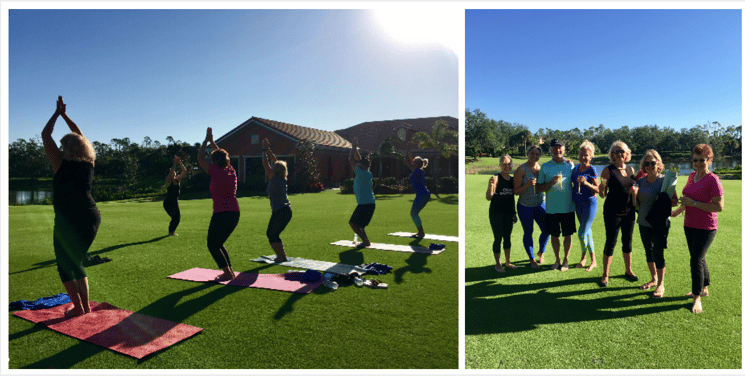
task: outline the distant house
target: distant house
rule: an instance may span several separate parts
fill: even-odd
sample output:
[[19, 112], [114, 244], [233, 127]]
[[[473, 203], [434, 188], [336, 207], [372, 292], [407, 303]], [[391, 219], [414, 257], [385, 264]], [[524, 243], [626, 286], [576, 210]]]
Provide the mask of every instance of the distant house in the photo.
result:
[[[436, 122], [441, 120], [448, 124], [448, 130], [458, 132], [458, 119], [449, 116], [422, 118], [367, 122], [334, 132], [351, 142], [356, 136], [360, 142], [360, 148], [367, 153], [379, 151], [382, 144], [387, 140], [398, 151], [405, 153], [406, 147], [404, 140], [410, 140], [413, 134], [419, 132], [431, 133], [432, 127]], [[393, 176], [398, 177], [409, 174], [409, 170], [400, 158], [393, 156], [387, 156], [383, 153], [380, 157], [371, 161], [371, 170], [375, 177], [388, 177]], [[439, 158], [439, 176], [458, 176], [458, 160], [457, 155], [451, 155], [449, 159], [437, 155], [433, 149], [418, 149], [412, 145], [412, 155], [429, 159], [428, 176], [432, 173], [435, 158]]]
[[[218, 146], [227, 150], [231, 157], [231, 163], [237, 171], [239, 182], [250, 184], [261, 184], [265, 181], [264, 172], [261, 162], [261, 140], [267, 138], [275, 155], [288, 163], [290, 179], [294, 176], [297, 152], [297, 144], [301, 141], [308, 141], [315, 144], [315, 156], [323, 187], [340, 186], [344, 180], [354, 177], [348, 159], [354, 137], [358, 137], [363, 156], [379, 150], [382, 143], [388, 139], [398, 151], [405, 152], [405, 145], [402, 140], [410, 139], [412, 134], [420, 131], [430, 133], [433, 124], [438, 120], [443, 120], [449, 125], [449, 129], [458, 131], [458, 120], [452, 117], [440, 117], [367, 122], [334, 132], [315, 129], [256, 117], [252, 117], [215, 141]], [[383, 154], [372, 161], [371, 170], [375, 177], [401, 176], [409, 174], [401, 159]], [[441, 158], [440, 164], [441, 176], [457, 175], [457, 155], [447, 159]], [[413, 149], [412, 153], [429, 159], [432, 165], [435, 151]]]
[[309, 141], [315, 144], [315, 153], [322, 182], [325, 187], [338, 185], [350, 175], [348, 158], [351, 147], [351, 143], [335, 133], [256, 117], [252, 117], [215, 141], [218, 146], [227, 150], [231, 158], [231, 163], [237, 171], [239, 182], [250, 183], [261, 183], [265, 181], [264, 171], [261, 159], [261, 140], [267, 138], [276, 157], [287, 162], [290, 178], [294, 177], [298, 141]]

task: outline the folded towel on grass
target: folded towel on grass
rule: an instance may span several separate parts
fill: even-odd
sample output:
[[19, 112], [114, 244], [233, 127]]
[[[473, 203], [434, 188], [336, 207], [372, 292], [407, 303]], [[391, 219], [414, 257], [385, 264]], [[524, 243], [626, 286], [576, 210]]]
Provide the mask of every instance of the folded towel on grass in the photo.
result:
[[[432, 254], [435, 255], [445, 251], [445, 249], [437, 250], [432, 250], [427, 247], [421, 246], [402, 245], [394, 244], [374, 243], [369, 246], [365, 247], [365, 249], [374, 249], [399, 252], [420, 253]], [[335, 245], [350, 247], [357, 247], [359, 244], [349, 240], [341, 240], [330, 244]]]
[[39, 309], [49, 308], [68, 303], [72, 302], [69, 297], [66, 293], [62, 293], [54, 296], [40, 298], [34, 301], [21, 300], [15, 301], [10, 303], [10, 310], [18, 310], [20, 309], [25, 310], [30, 309], [34, 310]]
[[[322, 261], [312, 260], [296, 257], [288, 257], [287, 261], [276, 264], [288, 267], [307, 269], [312, 269], [321, 272], [326, 272], [338, 274], [351, 274], [352, 272], [356, 272], [361, 275], [365, 274], [365, 270], [353, 265]], [[275, 255], [268, 256], [261, 256], [251, 261], [257, 262], [274, 263]]]

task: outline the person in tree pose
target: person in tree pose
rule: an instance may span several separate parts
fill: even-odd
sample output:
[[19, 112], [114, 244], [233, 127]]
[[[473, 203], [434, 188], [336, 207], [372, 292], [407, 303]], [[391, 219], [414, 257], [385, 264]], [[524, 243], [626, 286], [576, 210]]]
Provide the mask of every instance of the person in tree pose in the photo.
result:
[[[83, 265], [83, 261], [96, 236], [102, 217], [91, 194], [96, 153], [89, 140], [85, 138], [79, 128], [66, 114], [66, 105], [59, 95], [56, 110], [42, 131], [42, 136], [45, 152], [53, 168], [53, 203], [55, 215], [54, 222], [53, 243], [59, 276], [73, 304], [73, 308], [66, 312], [65, 316], [77, 316], [91, 312], [89, 301], [89, 282]], [[59, 115], [65, 120], [71, 132], [61, 139], [59, 149], [52, 136], [55, 123]]]
[[366, 247], [371, 245], [367, 235], [365, 229], [371, 220], [375, 210], [375, 199], [372, 188], [372, 174], [369, 169], [370, 165], [369, 160], [360, 156], [359, 149], [359, 140], [355, 137], [352, 143], [352, 148], [350, 154], [350, 163], [354, 168], [354, 191], [358, 205], [355, 209], [349, 221], [349, 225], [362, 241], [357, 247]]
[[[168, 231], [170, 236], [177, 236], [175, 231], [180, 222], [180, 210], [178, 200], [180, 192], [180, 183], [187, 173], [186, 169], [178, 156], [174, 156], [173, 166], [168, 170], [165, 183], [167, 187], [166, 199], [164, 199], [163, 206], [166, 212], [171, 218]], [[176, 168], [177, 164], [180, 165], [181, 171], [180, 175], [176, 175]]]
[[428, 159], [422, 158], [420, 156], [414, 157], [410, 154], [410, 142], [407, 146], [407, 149], [405, 161], [407, 166], [412, 172], [409, 177], [412, 183], [415, 193], [415, 198], [411, 208], [410, 214], [415, 225], [418, 231], [413, 237], [420, 239], [424, 238], [425, 234], [421, 220], [419, 216], [420, 211], [424, 208], [430, 199], [431, 194], [425, 183], [425, 174], [424, 170], [428, 165]]
[[280, 263], [287, 260], [282, 240], [279, 235], [286, 228], [292, 217], [292, 210], [287, 193], [287, 182], [288, 172], [286, 162], [277, 160], [277, 159], [271, 150], [269, 141], [265, 138], [262, 143], [262, 160], [265, 172], [268, 180], [267, 189], [267, 193], [269, 197], [272, 213], [266, 233], [268, 239], [272, 248], [277, 256], [274, 261]]
[[[210, 191], [213, 202], [213, 212], [208, 229], [207, 244], [210, 253], [218, 266], [224, 273], [217, 277], [215, 281], [225, 281], [234, 279], [236, 276], [233, 270], [228, 252], [224, 244], [237, 226], [240, 218], [240, 211], [236, 197], [237, 185], [237, 174], [231, 165], [227, 151], [218, 147], [213, 140], [212, 129], [208, 127], [206, 137], [201, 146], [198, 153], [198, 163], [211, 176]], [[212, 146], [211, 162], [206, 161], [206, 148], [208, 143]]]

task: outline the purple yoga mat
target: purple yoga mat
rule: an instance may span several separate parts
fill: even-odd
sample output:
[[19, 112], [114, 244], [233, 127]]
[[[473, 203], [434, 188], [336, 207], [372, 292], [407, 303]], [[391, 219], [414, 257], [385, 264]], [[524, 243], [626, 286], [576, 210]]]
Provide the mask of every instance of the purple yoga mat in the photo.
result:
[[[310, 293], [322, 284], [322, 279], [316, 282], [310, 283], [305, 283], [300, 281], [285, 279], [285, 274], [274, 274], [242, 273], [236, 272], [236, 278], [228, 282], [220, 282], [220, 284], [232, 286], [248, 287], [300, 293]], [[211, 282], [223, 272], [220, 270], [216, 270], [200, 268], [194, 268], [168, 276], [168, 278], [199, 282]]]
[[63, 313], [72, 308], [72, 303], [45, 309], [17, 311], [13, 315], [36, 323], [40, 323], [57, 332], [82, 340], [140, 359], [152, 353], [168, 347], [199, 332], [203, 329], [192, 326], [141, 314], [118, 308], [110, 304], [90, 301], [91, 312], [81, 316], [66, 318]]

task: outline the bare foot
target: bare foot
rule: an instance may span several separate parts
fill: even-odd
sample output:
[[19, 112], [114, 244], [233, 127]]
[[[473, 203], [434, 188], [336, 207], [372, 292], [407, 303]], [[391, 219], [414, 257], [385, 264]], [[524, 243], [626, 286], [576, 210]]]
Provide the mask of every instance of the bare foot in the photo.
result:
[[703, 311], [701, 301], [699, 296], [699, 299], [694, 299], [694, 301], [692, 309], [692, 313], [700, 313]]
[[539, 267], [538, 263], [534, 260], [530, 260], [530, 262], [531, 268], [538, 269]]
[[497, 265], [496, 264], [495, 269], [496, 271], [500, 273], [504, 273], [505, 271], [501, 266]]
[[595, 262], [592, 262], [585, 270], [588, 272], [594, 269], [597, 265]]
[[580, 268], [584, 267], [586, 262], [586, 258], [583, 256], [580, 261], [579, 263], [576, 267], [576, 268]]
[[214, 279], [214, 281], [219, 282], [229, 281], [234, 279], [235, 277], [235, 275], [234, 274], [224, 273]]
[[518, 267], [513, 264], [509, 263], [505, 263], [504, 266], [506, 266], [506, 267], [511, 269], [515, 269]]
[[[709, 296], [709, 292], [707, 290], [703, 290], [705, 291], [702, 291], [700, 296]], [[690, 292], [685, 295], [685, 296], [689, 298], [694, 298], [694, 294], [691, 292]]]
[[543, 264], [544, 262], [544, 253], [539, 253], [539, 257], [538, 264]]
[[288, 260], [285, 256], [285, 258], [276, 258], [274, 259], [274, 263], [279, 263], [286, 262]]
[[178, 234], [174, 233], [170, 233], [169, 236], [178, 236]]
[[657, 285], [657, 281], [655, 280], [653, 280], [640, 286], [640, 289], [645, 290], [647, 290], [653, 287], [656, 287]]
[[565, 261], [561, 266], [561, 271], [567, 271], [569, 269], [568, 262], [569, 261]]
[[64, 314], [64, 316], [68, 318], [80, 316], [86, 313], [85, 312], [82, 308], [80, 308], [75, 307], [71, 309], [66, 311]]
[[561, 266], [561, 265], [558, 261], [556, 262], [552, 265], [551, 270], [556, 270], [560, 268]]
[[652, 296], [654, 298], [662, 298], [664, 294], [665, 290], [664, 286], [657, 286], [657, 287]]
[[603, 287], [606, 287], [608, 284], [609, 276], [607, 275], [603, 275], [599, 284]]

